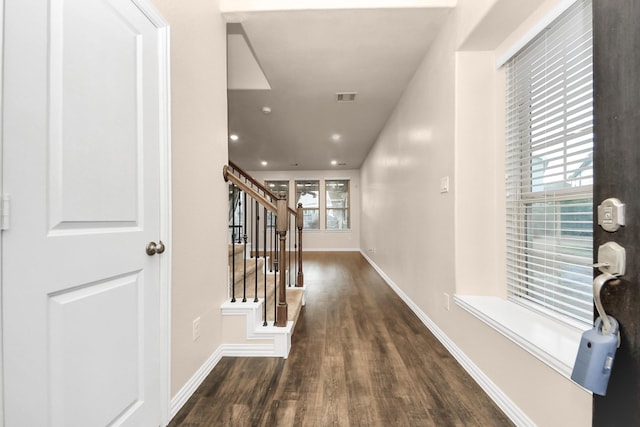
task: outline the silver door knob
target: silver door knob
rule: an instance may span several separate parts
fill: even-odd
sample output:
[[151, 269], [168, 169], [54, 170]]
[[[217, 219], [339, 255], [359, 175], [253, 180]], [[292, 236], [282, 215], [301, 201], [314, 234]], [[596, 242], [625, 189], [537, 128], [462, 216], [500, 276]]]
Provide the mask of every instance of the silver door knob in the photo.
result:
[[162, 254], [165, 250], [165, 246], [162, 241], [159, 241], [156, 245], [156, 243], [152, 241], [148, 243], [146, 247], [146, 251], [147, 255], [152, 256], [156, 254]]

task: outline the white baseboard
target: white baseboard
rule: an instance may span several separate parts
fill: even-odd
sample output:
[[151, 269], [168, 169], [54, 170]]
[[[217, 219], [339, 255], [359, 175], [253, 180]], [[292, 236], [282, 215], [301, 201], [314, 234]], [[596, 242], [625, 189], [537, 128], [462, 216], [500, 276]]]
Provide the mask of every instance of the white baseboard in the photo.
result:
[[272, 340], [273, 344], [264, 345], [258, 346], [254, 344], [241, 344], [225, 347], [227, 352], [234, 351], [234, 354], [226, 353], [224, 355], [244, 357], [280, 357], [287, 358], [291, 348], [291, 338], [294, 325], [292, 321], [288, 321], [286, 327], [267, 326], [263, 326], [262, 316], [261, 312], [262, 308], [263, 300], [259, 298], [259, 302], [248, 301], [232, 303], [228, 301], [222, 304], [221, 308], [223, 315], [246, 316], [246, 339], [251, 340]]
[[303, 248], [303, 253], [306, 252], [358, 252], [361, 250], [358, 248]]
[[172, 397], [170, 405], [170, 419], [172, 419], [184, 405], [215, 367], [224, 355], [224, 350], [222, 346], [216, 350], [194, 374], [180, 390], [176, 395]]
[[383, 279], [396, 293], [461, 365], [465, 370], [479, 385], [504, 413], [518, 426], [535, 427], [536, 424], [476, 365], [402, 290], [384, 272], [364, 251], [360, 250], [362, 255]]

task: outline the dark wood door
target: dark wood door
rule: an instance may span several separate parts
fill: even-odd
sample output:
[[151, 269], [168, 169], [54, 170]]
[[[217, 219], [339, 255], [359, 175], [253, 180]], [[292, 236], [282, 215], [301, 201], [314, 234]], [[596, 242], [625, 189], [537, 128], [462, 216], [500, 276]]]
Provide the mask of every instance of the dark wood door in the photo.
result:
[[594, 205], [609, 197], [616, 197], [626, 204], [627, 225], [616, 232], [610, 234], [594, 224], [594, 249], [608, 241], [614, 241], [626, 248], [626, 273], [618, 284], [606, 285], [601, 294], [605, 310], [620, 322], [622, 343], [617, 353], [606, 397], [594, 396], [593, 426], [640, 426], [640, 24], [640, 0], [593, 0], [594, 30], [594, 86], [595, 96]]

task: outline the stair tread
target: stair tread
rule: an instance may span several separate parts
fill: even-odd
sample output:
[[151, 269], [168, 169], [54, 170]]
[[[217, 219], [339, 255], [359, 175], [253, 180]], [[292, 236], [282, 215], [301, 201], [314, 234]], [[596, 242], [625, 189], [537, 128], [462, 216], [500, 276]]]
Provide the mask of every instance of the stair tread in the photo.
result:
[[[234, 277], [236, 283], [242, 281], [245, 265], [243, 259], [236, 259], [235, 266], [233, 264], [229, 264], [230, 269], [235, 268], [235, 273]], [[248, 258], [246, 264], [246, 271], [247, 277], [252, 276], [256, 270], [256, 259]], [[264, 259], [259, 258], [258, 261], [258, 270], [259, 272], [263, 271], [264, 267]]]
[[[236, 255], [241, 254], [245, 251], [244, 250], [245, 245], [243, 244], [229, 244], [228, 250], [228, 254], [229, 258], [231, 258], [233, 254], [234, 250], [236, 254]], [[247, 251], [249, 251], [249, 248], [247, 248]]]
[[[302, 305], [303, 291], [301, 288], [287, 287], [286, 297], [288, 308], [287, 313], [288, 321], [296, 321], [299, 315]], [[274, 295], [272, 292], [267, 299], [267, 321], [273, 321], [275, 317], [274, 307], [275, 301]]]

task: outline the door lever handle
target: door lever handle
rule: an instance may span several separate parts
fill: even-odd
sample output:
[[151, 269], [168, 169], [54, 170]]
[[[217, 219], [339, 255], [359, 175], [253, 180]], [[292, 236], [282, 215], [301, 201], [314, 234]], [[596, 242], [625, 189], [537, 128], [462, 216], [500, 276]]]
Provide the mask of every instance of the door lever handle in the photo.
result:
[[609, 273], [602, 273], [594, 279], [593, 284], [593, 292], [595, 305], [598, 312], [599, 316], [602, 320], [603, 325], [602, 330], [602, 334], [606, 335], [610, 333], [612, 329], [612, 325], [610, 320], [603, 307], [600, 294], [602, 288], [608, 281], [618, 279], [618, 276], [613, 275]]

